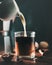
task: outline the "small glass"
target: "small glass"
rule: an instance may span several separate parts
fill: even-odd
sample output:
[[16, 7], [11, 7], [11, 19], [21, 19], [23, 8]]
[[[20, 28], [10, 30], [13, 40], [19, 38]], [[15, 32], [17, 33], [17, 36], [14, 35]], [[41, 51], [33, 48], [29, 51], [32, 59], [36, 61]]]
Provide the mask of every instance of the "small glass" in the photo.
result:
[[24, 32], [22, 31], [18, 31], [20, 32], [15, 32], [15, 54], [17, 58], [17, 60], [23, 59], [22, 60], [26, 59], [29, 60], [33, 60], [35, 57], [35, 32], [27, 31], [27, 36], [24, 36]]

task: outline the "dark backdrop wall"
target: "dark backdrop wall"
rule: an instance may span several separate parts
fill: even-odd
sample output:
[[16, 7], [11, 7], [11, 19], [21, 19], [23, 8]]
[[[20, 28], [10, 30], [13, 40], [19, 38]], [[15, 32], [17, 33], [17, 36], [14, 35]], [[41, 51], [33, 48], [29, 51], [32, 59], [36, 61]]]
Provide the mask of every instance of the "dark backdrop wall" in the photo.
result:
[[[36, 32], [36, 39], [35, 37], [36, 41], [40, 42], [41, 41], [47, 41], [50, 45], [51, 47], [52, 45], [52, 16], [51, 18], [52, 13], [51, 15], [52, 9], [51, 10], [52, 6], [52, 2], [51, 2], [48, 0], [16, 0], [17, 4], [18, 4], [21, 11], [24, 15], [26, 19], [27, 26], [27, 30], [34, 31]], [[16, 18], [16, 22], [14, 22], [18, 24], [15, 24], [16, 28], [15, 26], [15, 30], [19, 31], [17, 30], [23, 30], [23, 28], [21, 23], [18, 18], [17, 20]], [[20, 27], [20, 25], [21, 25], [21, 26]]]
[[[43, 41], [47, 41], [51, 47], [49, 48], [52, 48], [52, 1], [48, 0], [16, 0], [17, 3], [20, 9], [20, 10], [24, 15], [26, 20], [27, 26], [27, 31], [35, 31], [36, 32], [36, 36], [35, 40], [38, 42]], [[23, 30], [23, 27], [19, 18], [16, 18], [15, 21], [14, 25], [15, 27], [15, 31], [19, 31]], [[0, 27], [1, 29], [1, 25]]]

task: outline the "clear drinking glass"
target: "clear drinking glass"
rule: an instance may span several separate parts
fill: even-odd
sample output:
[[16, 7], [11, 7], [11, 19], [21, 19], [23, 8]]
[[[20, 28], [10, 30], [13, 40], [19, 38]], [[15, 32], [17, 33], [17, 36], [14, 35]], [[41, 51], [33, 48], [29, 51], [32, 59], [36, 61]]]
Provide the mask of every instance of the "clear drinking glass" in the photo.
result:
[[20, 32], [15, 32], [15, 54], [18, 60], [23, 59], [32, 59], [32, 61], [35, 57], [35, 32], [29, 31], [27, 31], [27, 36], [24, 36], [24, 32], [22, 31], [18, 31]]

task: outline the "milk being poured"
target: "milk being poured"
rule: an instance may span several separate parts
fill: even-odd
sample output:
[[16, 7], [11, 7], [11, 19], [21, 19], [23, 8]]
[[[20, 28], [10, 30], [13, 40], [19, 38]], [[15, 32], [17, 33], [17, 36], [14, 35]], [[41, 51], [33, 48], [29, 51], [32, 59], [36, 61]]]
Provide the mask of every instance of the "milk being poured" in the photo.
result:
[[23, 26], [24, 32], [24, 36], [27, 37], [26, 28], [26, 22], [23, 14], [20, 12], [19, 15], [21, 16], [19, 16], [21, 20]]
[[15, 6], [18, 12], [17, 11], [17, 15], [21, 20], [24, 30], [24, 36], [27, 37], [26, 28], [26, 21], [24, 15], [23, 16], [22, 12], [20, 12], [19, 8], [16, 2], [14, 1]]

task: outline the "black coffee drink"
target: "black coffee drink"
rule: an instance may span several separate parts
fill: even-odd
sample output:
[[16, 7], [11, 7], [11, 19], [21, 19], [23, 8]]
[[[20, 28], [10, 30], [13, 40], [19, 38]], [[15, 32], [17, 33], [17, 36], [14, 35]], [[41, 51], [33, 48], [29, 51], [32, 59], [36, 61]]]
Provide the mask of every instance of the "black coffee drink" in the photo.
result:
[[34, 43], [33, 44], [32, 40], [33, 42], [32, 37], [16, 37], [16, 41], [17, 49], [17, 54], [20, 56], [29, 56], [31, 54], [32, 50], [32, 46]]

